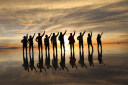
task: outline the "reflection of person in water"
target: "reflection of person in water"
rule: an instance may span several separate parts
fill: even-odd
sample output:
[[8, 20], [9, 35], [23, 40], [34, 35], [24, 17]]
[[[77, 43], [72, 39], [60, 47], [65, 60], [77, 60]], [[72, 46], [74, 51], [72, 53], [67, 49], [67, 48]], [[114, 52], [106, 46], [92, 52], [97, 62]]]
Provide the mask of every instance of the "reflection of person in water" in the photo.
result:
[[64, 69], [65, 68], [68, 72], [68, 69], [65, 64], [65, 51], [63, 57], [61, 52], [61, 57], [60, 66], [63, 71]]
[[28, 61], [28, 57], [26, 55], [26, 59], [23, 54], [23, 62], [25, 62], [21, 65], [24, 67], [24, 70], [29, 72], [29, 66]]
[[72, 53], [72, 49], [74, 54], [74, 47], [75, 39], [74, 38], [75, 34], [75, 30], [73, 36], [71, 32], [70, 35], [68, 39], [69, 41], [71, 53]]
[[30, 34], [28, 41], [29, 45], [29, 54], [31, 57], [31, 47], [32, 49], [32, 56], [34, 56], [33, 45], [33, 41], [35, 34], [34, 32], [33, 38]]
[[51, 42], [53, 46], [53, 51], [54, 53], [54, 48], [56, 48], [56, 56], [57, 54], [57, 39], [56, 39], [59, 34], [59, 31], [57, 35], [54, 34], [56, 33], [53, 33], [53, 36], [51, 38]]
[[64, 34], [65, 36], [67, 29], [63, 35], [61, 31], [59, 37], [59, 38], [61, 51], [62, 53], [62, 47], [63, 45], [63, 49], [65, 52], [65, 48], [64, 39]]
[[29, 66], [32, 72], [33, 70], [34, 69], [37, 73], [37, 71], [34, 65], [34, 56], [32, 56], [32, 58], [30, 54], [30, 60]]
[[28, 37], [28, 33], [26, 36], [25, 35], [21, 41], [23, 44], [23, 58], [24, 56], [24, 49], [26, 49], [26, 58], [27, 56], [27, 47]]
[[49, 48], [50, 50], [49, 45], [49, 39], [51, 36], [52, 32], [49, 37], [48, 35], [45, 35], [44, 42], [46, 54], [47, 56], [47, 49], [48, 51], [48, 55], [49, 53]]
[[46, 54], [45, 62], [45, 66], [46, 64], [47, 69], [52, 68], [53, 69], [51, 65], [50, 64], [50, 54], [49, 52], [47, 56]]
[[72, 56], [72, 52], [71, 54], [70, 61], [69, 62], [73, 69], [75, 66], [77, 70], [76, 61], [75, 55], [74, 51]]
[[98, 50], [99, 48], [99, 44], [101, 47], [102, 50], [102, 46], [101, 37], [103, 33], [102, 31], [102, 33], [97, 35], [97, 40]]
[[42, 43], [42, 37], [44, 36], [45, 32], [44, 30], [44, 32], [41, 36], [39, 32], [38, 35], [36, 38], [36, 42], [38, 42], [38, 46], [39, 54], [40, 56], [40, 50], [41, 48], [41, 57], [43, 55], [43, 51], [42, 50], [43, 50]]
[[54, 53], [53, 53], [52, 66], [54, 69], [55, 70], [59, 69], [60, 70], [61, 70], [59, 66], [58, 65], [58, 58], [56, 54], [56, 57]]
[[81, 52], [81, 46], [82, 48], [82, 52], [83, 50], [83, 37], [85, 33], [85, 30], [82, 34], [80, 31], [80, 34], [77, 38], [78, 41], [79, 39], [79, 48]]
[[87, 41], [88, 45], [88, 49], [90, 49], [90, 44], [92, 48], [93, 51], [92, 39], [92, 31], [90, 35], [90, 33], [88, 33]]
[[98, 58], [99, 64], [104, 64], [105, 65], [102, 58], [102, 48], [100, 53], [98, 48]]
[[41, 73], [43, 68], [47, 74], [46, 70], [43, 65], [43, 56], [40, 57], [39, 55], [39, 63], [37, 63], [37, 66], [40, 70]]
[[93, 66], [94, 68], [93, 57], [93, 49], [90, 55], [90, 50], [88, 50], [88, 59], [90, 66]]
[[83, 68], [84, 67], [88, 68], [87, 67], [84, 61], [84, 51], [82, 51], [82, 54], [80, 51], [80, 58], [78, 62], [81, 66]]

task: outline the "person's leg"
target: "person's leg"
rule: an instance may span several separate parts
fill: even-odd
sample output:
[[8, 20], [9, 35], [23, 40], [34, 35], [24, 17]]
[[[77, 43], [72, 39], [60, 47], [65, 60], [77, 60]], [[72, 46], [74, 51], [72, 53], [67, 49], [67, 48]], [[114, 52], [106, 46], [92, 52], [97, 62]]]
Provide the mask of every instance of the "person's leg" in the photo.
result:
[[27, 56], [27, 44], [25, 48], [26, 48], [26, 58]]
[[41, 56], [43, 56], [43, 51], [42, 42], [40, 46], [41, 46]]
[[56, 49], [56, 57], [57, 55], [57, 44], [55, 45]]
[[23, 47], [23, 58], [24, 56], [24, 45]]
[[60, 43], [61, 55], [62, 53], [62, 43]]
[[29, 45], [29, 56], [31, 56], [31, 45]]
[[34, 57], [34, 52], [33, 43], [31, 47], [32, 47], [32, 57]]
[[73, 55], [74, 53], [74, 42], [73, 44]]

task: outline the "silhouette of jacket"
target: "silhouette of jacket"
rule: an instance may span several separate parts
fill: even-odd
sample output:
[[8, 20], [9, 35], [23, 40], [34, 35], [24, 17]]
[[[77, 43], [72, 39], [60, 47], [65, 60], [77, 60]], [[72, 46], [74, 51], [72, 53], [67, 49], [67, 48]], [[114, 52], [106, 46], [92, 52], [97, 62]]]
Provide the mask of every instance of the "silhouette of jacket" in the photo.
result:
[[56, 37], [58, 36], [52, 36], [51, 39], [52, 44], [57, 44], [57, 41]]
[[74, 44], [75, 40], [74, 41], [74, 36], [69, 36], [68, 41], [69, 39], [69, 44]]

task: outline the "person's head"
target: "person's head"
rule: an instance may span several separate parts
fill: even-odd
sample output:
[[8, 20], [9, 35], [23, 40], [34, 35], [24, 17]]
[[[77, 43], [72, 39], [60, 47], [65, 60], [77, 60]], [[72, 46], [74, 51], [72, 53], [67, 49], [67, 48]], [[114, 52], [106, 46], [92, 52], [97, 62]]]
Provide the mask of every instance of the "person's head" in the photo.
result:
[[55, 36], [55, 33], [53, 33], [53, 36]]
[[70, 36], [72, 36], [72, 33], [70, 33]]
[[97, 35], [100, 36], [100, 34]]
[[81, 31], [80, 34], [81, 35], [82, 35]]
[[90, 37], [90, 33], [88, 33], [88, 37]]
[[60, 32], [60, 35], [62, 35], [62, 32]]
[[49, 35], [45, 35], [46, 39], [48, 36]]
[[38, 36], [40, 36], [40, 33], [38, 33]]
[[29, 37], [30, 38], [32, 38], [31, 34]]
[[26, 37], [27, 36], [22, 37], [25, 39]]

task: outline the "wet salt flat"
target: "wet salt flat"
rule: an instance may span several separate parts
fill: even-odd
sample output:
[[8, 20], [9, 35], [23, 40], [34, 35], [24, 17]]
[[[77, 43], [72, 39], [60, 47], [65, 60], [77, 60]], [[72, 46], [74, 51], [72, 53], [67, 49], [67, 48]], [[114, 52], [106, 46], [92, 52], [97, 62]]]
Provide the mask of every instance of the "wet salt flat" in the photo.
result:
[[[127, 85], [128, 81], [127, 82], [128, 76], [128, 48], [127, 44], [105, 44], [104, 43], [103, 48], [102, 58], [105, 65], [101, 64], [99, 64], [98, 58], [98, 54], [97, 47], [98, 46], [94, 45], [94, 50], [93, 57], [94, 67], [93, 67], [89, 65], [88, 56], [88, 50], [86, 44], [84, 47], [84, 60], [87, 67], [88, 68], [83, 68], [79, 65], [78, 60], [79, 62], [79, 49], [77, 45], [75, 48], [75, 53], [77, 70], [76, 68], [72, 68], [69, 63], [70, 51], [69, 49], [66, 49], [66, 65], [69, 70], [69, 72], [66, 70], [61, 70], [45, 69], [47, 70], [47, 74], [44, 70], [41, 72], [39, 70], [36, 66], [36, 65], [38, 62], [38, 52], [37, 48], [33, 49], [35, 50], [34, 55], [35, 53], [35, 66], [37, 70], [37, 72], [33, 71], [28, 71], [30, 72], [24, 71], [24, 69], [22, 66], [23, 62], [23, 58], [22, 49], [0, 49], [0, 69], [1, 67], [0, 74], [0, 85], [36, 85], [43, 85], [41, 84], [48, 85], [100, 85], [98, 84], [107, 85]], [[58, 46], [58, 65], [60, 61], [60, 49]], [[50, 54], [51, 60], [53, 57], [52, 50], [51, 48]], [[45, 59], [45, 55], [44, 53], [44, 57]], [[46, 51], [42, 52], [45, 53], [45, 52]]]

